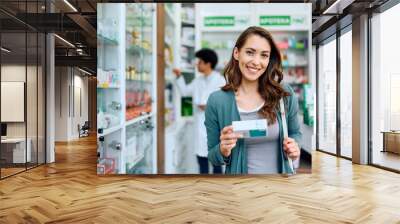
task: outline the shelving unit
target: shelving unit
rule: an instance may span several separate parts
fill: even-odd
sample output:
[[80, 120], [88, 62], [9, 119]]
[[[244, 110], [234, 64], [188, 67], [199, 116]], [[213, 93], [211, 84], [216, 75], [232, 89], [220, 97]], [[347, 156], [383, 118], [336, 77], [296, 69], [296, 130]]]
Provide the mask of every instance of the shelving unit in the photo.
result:
[[147, 113], [149, 114], [145, 114], [130, 120], [125, 123], [126, 127], [127, 126], [143, 121], [152, 117], [154, 115], [151, 113]]
[[117, 125], [119, 126], [116, 126], [106, 129], [103, 130], [102, 133], [98, 133], [99, 138], [101, 136], [106, 136], [117, 131], [121, 129], [121, 125]]
[[98, 45], [97, 68], [97, 110], [98, 142], [98, 174], [107, 174], [120, 173], [121, 169], [120, 165], [121, 155], [120, 147], [115, 147], [120, 145], [122, 141], [121, 136], [123, 129], [122, 125], [123, 119], [122, 111], [123, 97], [123, 84], [122, 79], [123, 73], [123, 67], [120, 62], [123, 57], [122, 52], [124, 48], [123, 37], [120, 35], [124, 29], [123, 17], [125, 12], [121, 5], [109, 4], [99, 4], [97, 11], [98, 24], [97, 35]]
[[105, 37], [101, 34], [98, 34], [97, 36], [97, 40], [101, 43], [100, 44], [118, 45], [119, 44], [117, 40], [108, 38], [109, 37]]
[[[98, 86], [97, 90], [98, 108], [98, 174], [109, 174], [142, 173], [151, 174], [156, 173], [156, 124], [156, 96], [155, 92], [156, 72], [156, 55], [151, 52], [156, 52], [155, 39], [155, 4], [134, 3], [130, 4], [115, 4], [103, 3], [98, 5], [98, 31], [97, 35], [98, 45]], [[140, 151], [145, 147], [147, 151]]]
[[147, 49], [140, 46], [134, 45], [132, 45], [128, 47], [126, 51], [127, 51], [128, 54], [138, 55], [143, 54], [151, 55], [152, 52]]
[[[149, 174], [156, 173], [156, 127], [155, 123], [156, 119], [156, 88], [156, 68], [155, 64], [156, 56], [153, 52], [156, 52], [155, 39], [156, 32], [155, 23], [155, 4], [133, 3], [135, 4], [126, 4], [127, 17], [126, 18], [126, 39], [127, 47], [125, 61], [125, 93], [126, 97], [125, 128], [126, 128], [125, 139], [126, 150], [124, 152], [124, 160], [125, 169], [127, 174], [137, 173]], [[145, 147], [149, 149], [147, 153], [141, 151]]]
[[192, 21], [182, 20], [181, 22], [182, 26], [187, 27], [195, 27], [194, 21]]
[[[165, 123], [164, 136], [165, 142], [164, 146], [165, 152], [165, 173], [172, 174], [185, 173], [184, 171], [190, 169], [183, 166], [181, 160], [186, 160], [185, 154], [189, 153], [188, 151], [186, 135], [191, 133], [189, 124], [192, 117], [188, 118], [181, 115], [182, 102], [181, 101], [182, 97], [175, 83], [176, 76], [173, 73], [173, 68], [180, 68], [186, 81], [194, 78], [194, 62], [187, 59], [192, 57], [194, 53], [194, 17], [190, 26], [192, 30], [192, 40], [188, 42], [183, 30], [188, 26], [188, 23], [183, 23], [182, 19], [188, 19], [182, 15], [186, 14], [185, 7], [193, 7], [193, 4], [169, 3], [164, 3], [165, 15], [165, 37], [164, 41], [165, 47], [164, 51], [165, 55], [165, 68], [164, 72], [165, 86], [165, 90], [164, 94], [165, 98]], [[182, 57], [182, 52], [183, 49], [188, 53]], [[190, 135], [188, 138], [194, 137]], [[192, 157], [195, 158], [193, 153]]]
[[166, 20], [165, 18], [164, 42], [165, 70], [164, 69], [165, 79], [165, 90], [164, 94], [165, 98], [165, 124], [166, 128], [174, 124], [177, 120], [177, 114], [179, 106], [177, 103], [177, 100], [179, 93], [174, 84], [175, 76], [173, 73], [173, 68], [178, 67], [178, 44], [179, 40], [180, 20], [179, 21], [180, 4], [174, 3], [165, 3], [164, 6]]
[[177, 5], [176, 5], [172, 3], [165, 3], [164, 6], [166, 7], [164, 7], [166, 18], [167, 24], [173, 27], [176, 27], [177, 21], [175, 16], [176, 8]]
[[181, 9], [180, 4], [176, 3], [164, 3], [165, 16], [164, 43], [164, 49], [165, 67], [164, 72], [165, 86], [164, 91], [165, 113], [164, 117], [165, 121], [164, 136], [165, 142], [164, 146], [165, 152], [165, 169], [166, 173], [170, 172], [172, 163], [171, 156], [174, 152], [173, 148], [175, 144], [175, 137], [173, 133], [173, 127], [176, 127], [179, 122], [179, 93], [175, 86], [174, 81], [176, 78], [173, 72], [173, 68], [178, 67], [179, 58], [176, 56], [179, 55], [179, 39], [180, 22], [179, 13]]
[[[195, 42], [195, 3], [182, 3], [181, 11], [180, 16], [181, 21], [180, 46], [180, 53], [179, 51], [180, 59], [180, 64], [181, 71], [186, 83], [190, 83], [196, 76], [195, 61], [195, 51], [196, 47]], [[180, 102], [181, 108], [179, 112], [180, 114], [180, 120], [185, 123], [189, 120], [192, 120], [192, 112], [187, 113], [184, 111], [194, 111], [188, 107], [192, 107], [192, 104], [186, 103], [192, 101], [192, 97], [180, 97]]]

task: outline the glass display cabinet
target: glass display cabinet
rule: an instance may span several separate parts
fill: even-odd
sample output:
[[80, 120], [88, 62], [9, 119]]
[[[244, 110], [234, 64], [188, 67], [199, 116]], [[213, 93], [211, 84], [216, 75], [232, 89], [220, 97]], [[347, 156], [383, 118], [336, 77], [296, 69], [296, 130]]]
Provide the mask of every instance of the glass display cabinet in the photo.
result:
[[155, 42], [153, 38], [155, 35], [155, 24], [154, 20], [155, 14], [155, 6], [151, 4], [142, 3], [126, 4], [126, 20], [125, 38], [126, 42], [125, 73], [125, 97], [126, 103], [125, 107], [126, 111], [125, 115], [126, 129], [126, 148], [124, 156], [126, 169], [126, 173], [131, 174], [150, 174], [156, 172], [155, 167], [156, 163], [155, 159], [156, 153], [155, 135], [152, 133], [156, 130], [154, 123], [156, 119], [155, 114], [155, 82], [156, 78], [155, 63]]
[[122, 17], [123, 13], [123, 6], [118, 4], [98, 4], [97, 17], [98, 19], [97, 34], [97, 110], [98, 142], [98, 164], [97, 169], [99, 174], [111, 174], [121, 172], [120, 165], [122, 145], [121, 146], [122, 118], [122, 85], [122, 68], [120, 62], [123, 56], [121, 53], [123, 48], [123, 42], [121, 32], [123, 29]]
[[156, 118], [155, 81], [156, 74], [155, 63], [156, 59], [155, 48], [155, 5], [148, 3], [121, 4], [117, 3], [103, 3], [97, 5], [98, 20], [97, 39], [98, 46], [97, 50], [98, 60], [97, 110], [98, 130], [98, 161], [97, 170], [98, 174], [151, 174], [156, 172], [156, 135], [155, 124]]

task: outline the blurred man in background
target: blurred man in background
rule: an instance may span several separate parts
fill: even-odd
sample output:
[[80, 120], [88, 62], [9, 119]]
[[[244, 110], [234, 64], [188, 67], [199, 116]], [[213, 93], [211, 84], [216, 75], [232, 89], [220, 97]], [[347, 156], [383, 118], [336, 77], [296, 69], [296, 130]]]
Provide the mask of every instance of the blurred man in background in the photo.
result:
[[[205, 48], [196, 52], [195, 56], [197, 60], [196, 66], [201, 75], [195, 78], [191, 83], [187, 84], [181, 74], [181, 72], [178, 68], [173, 70], [176, 76], [177, 76], [176, 83], [180, 92], [184, 96], [192, 96], [193, 102], [195, 134], [195, 139], [193, 143], [193, 146], [195, 150], [200, 170], [200, 174], [208, 174], [209, 170], [208, 153], [206, 129], [204, 123], [205, 117], [204, 113], [209, 95], [213, 92], [219, 89], [226, 84], [224, 77], [219, 73], [214, 70], [218, 62], [218, 58], [216, 52], [210, 49]], [[213, 174], [223, 173], [221, 166], [213, 166]]]

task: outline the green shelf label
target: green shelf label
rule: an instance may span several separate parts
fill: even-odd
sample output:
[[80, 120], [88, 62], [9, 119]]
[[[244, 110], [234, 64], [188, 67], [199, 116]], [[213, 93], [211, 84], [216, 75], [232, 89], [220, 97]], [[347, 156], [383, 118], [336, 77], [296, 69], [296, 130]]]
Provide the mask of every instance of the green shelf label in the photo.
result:
[[235, 24], [235, 17], [233, 16], [210, 16], [204, 18], [204, 26], [209, 27], [219, 27], [230, 26], [234, 26]]
[[291, 17], [289, 16], [260, 16], [260, 25], [265, 26], [290, 26], [291, 24]]

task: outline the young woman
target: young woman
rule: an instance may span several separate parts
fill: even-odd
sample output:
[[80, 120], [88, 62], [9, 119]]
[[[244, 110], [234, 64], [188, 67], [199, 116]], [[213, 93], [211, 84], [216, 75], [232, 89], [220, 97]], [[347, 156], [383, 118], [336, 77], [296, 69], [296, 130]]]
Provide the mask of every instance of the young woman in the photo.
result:
[[[213, 165], [226, 165], [226, 174], [259, 174], [292, 173], [287, 157], [296, 160], [300, 158], [300, 148], [298, 144], [301, 136], [297, 115], [298, 109], [298, 103], [294, 93], [290, 86], [281, 83], [283, 77], [280, 53], [270, 33], [262, 27], [249, 27], [241, 34], [237, 40], [230, 60], [224, 69], [224, 73], [227, 83], [222, 89], [211, 94], [207, 103], [205, 115], [205, 124], [207, 131], [208, 148], [209, 152], [208, 159]], [[239, 134], [233, 132], [232, 122], [242, 120], [254, 120], [257, 119], [266, 119], [268, 123], [268, 137], [244, 138]], [[289, 137], [284, 139], [282, 120], [279, 104], [282, 98], [284, 99], [285, 111]]]

